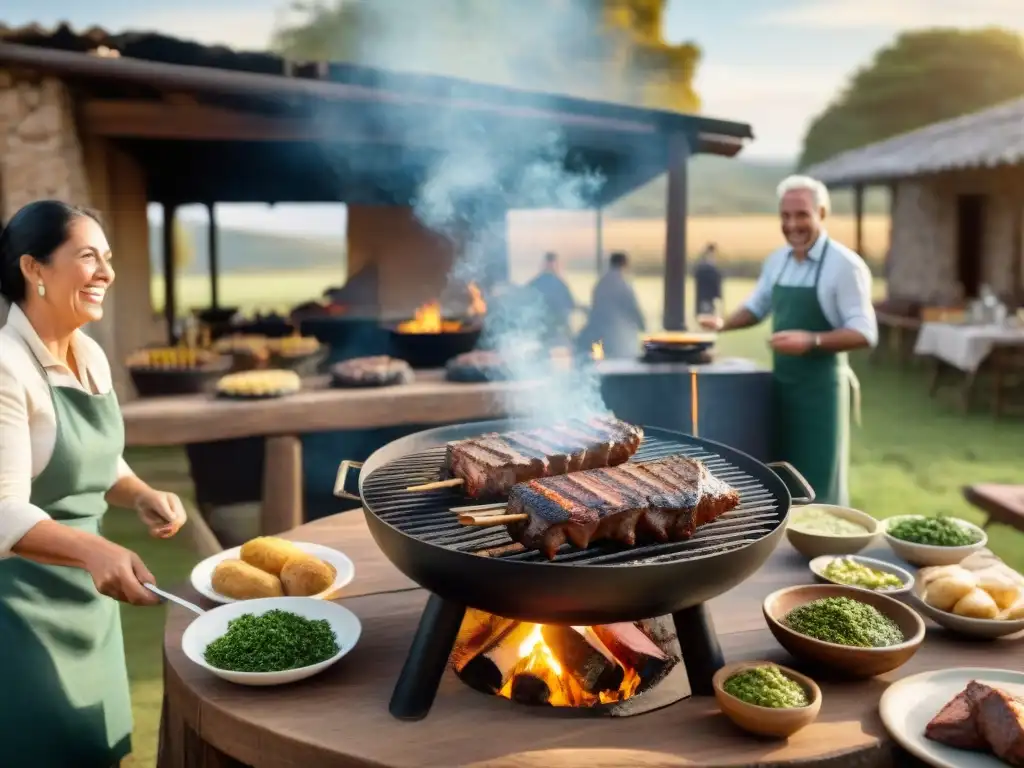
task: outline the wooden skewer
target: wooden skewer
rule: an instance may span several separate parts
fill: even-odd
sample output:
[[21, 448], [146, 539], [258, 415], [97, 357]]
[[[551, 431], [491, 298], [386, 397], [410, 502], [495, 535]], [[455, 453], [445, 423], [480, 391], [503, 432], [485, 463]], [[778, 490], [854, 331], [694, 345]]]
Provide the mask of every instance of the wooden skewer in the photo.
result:
[[454, 507], [450, 508], [450, 512], [458, 514], [498, 510], [504, 509], [506, 506], [506, 502], [495, 503], [474, 505], [467, 505]]
[[460, 477], [446, 480], [437, 481], [425, 484], [407, 487], [405, 490], [409, 492], [434, 490], [435, 489], [449, 488], [461, 486], [464, 482]]
[[528, 519], [528, 514], [503, 514], [479, 515], [470, 514], [468, 515], [460, 515], [458, 519], [460, 524], [468, 526], [497, 526]]

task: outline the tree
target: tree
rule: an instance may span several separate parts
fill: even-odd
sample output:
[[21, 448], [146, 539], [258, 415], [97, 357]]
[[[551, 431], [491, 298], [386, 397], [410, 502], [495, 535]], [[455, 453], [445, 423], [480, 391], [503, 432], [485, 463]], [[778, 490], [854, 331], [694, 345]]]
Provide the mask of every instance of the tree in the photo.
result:
[[858, 71], [838, 98], [813, 120], [805, 136], [800, 166], [808, 166], [847, 150], [853, 149], [937, 122], [976, 111], [1024, 94], [1024, 39], [1011, 32], [994, 28], [978, 30], [939, 29], [901, 34], [891, 45], [879, 51], [868, 66]]
[[349, 62], [392, 69], [424, 72], [571, 95], [691, 112], [699, 110], [699, 99], [692, 84], [701, 53], [693, 43], [670, 44], [661, 36], [667, 0], [463, 0], [315, 0], [295, 4], [302, 17], [300, 23], [277, 30], [274, 43], [278, 51], [292, 59]]

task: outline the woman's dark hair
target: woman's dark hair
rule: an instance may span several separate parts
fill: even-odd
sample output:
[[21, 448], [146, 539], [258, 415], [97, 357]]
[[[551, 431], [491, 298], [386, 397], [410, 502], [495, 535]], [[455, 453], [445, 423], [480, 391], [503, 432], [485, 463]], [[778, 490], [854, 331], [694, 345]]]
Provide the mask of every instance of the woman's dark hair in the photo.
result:
[[628, 256], [623, 252], [615, 252], [610, 255], [609, 261], [610, 267], [622, 269], [628, 265]]
[[28, 204], [18, 210], [0, 231], [0, 294], [12, 303], [20, 303], [26, 298], [27, 286], [20, 264], [21, 255], [28, 254], [43, 264], [48, 263], [52, 255], [67, 239], [69, 225], [77, 218], [88, 217], [100, 223], [96, 213], [87, 209], [54, 200], [40, 200]]

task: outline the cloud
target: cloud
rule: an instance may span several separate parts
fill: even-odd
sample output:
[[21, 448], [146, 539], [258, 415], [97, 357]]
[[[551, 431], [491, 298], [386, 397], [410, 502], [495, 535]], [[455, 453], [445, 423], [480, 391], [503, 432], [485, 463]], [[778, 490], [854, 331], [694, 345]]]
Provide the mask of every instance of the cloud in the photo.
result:
[[708, 62], [700, 68], [695, 84], [703, 100], [703, 113], [712, 117], [750, 122], [756, 138], [743, 155], [770, 158], [789, 158], [799, 154], [804, 133], [810, 120], [825, 107], [844, 83], [846, 73], [843, 69], [821, 68], [813, 71], [779, 64], [739, 66]]
[[803, 28], [859, 30], [896, 30], [900, 29], [945, 26], [956, 27], [974, 27], [994, 25], [1024, 30], [1024, 7], [1021, 0], [805, 0], [799, 4], [791, 2], [786, 7], [769, 11], [758, 18], [758, 22], [771, 25]]

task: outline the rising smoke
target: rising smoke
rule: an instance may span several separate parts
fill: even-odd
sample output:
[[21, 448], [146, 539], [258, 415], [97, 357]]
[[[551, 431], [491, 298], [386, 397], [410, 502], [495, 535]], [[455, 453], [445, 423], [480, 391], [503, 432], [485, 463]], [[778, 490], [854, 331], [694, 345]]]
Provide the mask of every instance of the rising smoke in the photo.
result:
[[[443, 74], [542, 92], [597, 96], [604, 83], [595, 81], [593, 64], [609, 54], [608, 41], [593, 32], [602, 27], [598, 14], [605, 5], [594, 0], [418, 0], [362, 0], [355, 62], [385, 69]], [[538, 208], [591, 209], [604, 181], [600, 174], [572, 161], [561, 124], [543, 119], [481, 122], [471, 111], [438, 109], [423, 123], [386, 126], [390, 132], [408, 132], [439, 147], [411, 203], [422, 224], [460, 244], [461, 255], [450, 272], [451, 283], [485, 282], [496, 256], [505, 257], [506, 210], [516, 205]], [[516, 291], [514, 302], [493, 303], [487, 318], [485, 344], [501, 352], [513, 380], [532, 380], [549, 375], [551, 362], [540, 346], [543, 314], [540, 297], [529, 291]], [[540, 395], [512, 395], [505, 408], [545, 422], [607, 410], [600, 395], [599, 379], [590, 366], [579, 367], [563, 375]], [[446, 95], [453, 100], [477, 100], [471, 88], [454, 84]]]

